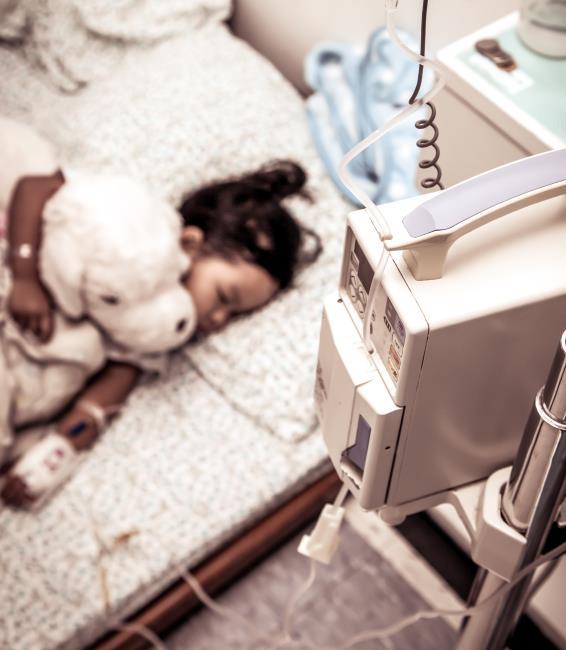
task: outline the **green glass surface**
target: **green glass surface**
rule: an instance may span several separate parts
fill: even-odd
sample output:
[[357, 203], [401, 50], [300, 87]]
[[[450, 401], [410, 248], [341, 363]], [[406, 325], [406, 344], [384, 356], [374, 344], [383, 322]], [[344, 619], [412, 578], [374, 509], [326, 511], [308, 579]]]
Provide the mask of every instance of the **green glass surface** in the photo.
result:
[[496, 80], [487, 72], [472, 62], [471, 58], [477, 53], [474, 48], [461, 52], [457, 58], [493, 87], [503, 94], [520, 109], [528, 114], [556, 136], [566, 142], [566, 59], [556, 59], [543, 56], [531, 50], [524, 45], [518, 36], [515, 29], [510, 29], [497, 35], [497, 39], [502, 49], [512, 55], [516, 62], [519, 69], [533, 79], [534, 83], [525, 89], [512, 93], [502, 84], [498, 84]]

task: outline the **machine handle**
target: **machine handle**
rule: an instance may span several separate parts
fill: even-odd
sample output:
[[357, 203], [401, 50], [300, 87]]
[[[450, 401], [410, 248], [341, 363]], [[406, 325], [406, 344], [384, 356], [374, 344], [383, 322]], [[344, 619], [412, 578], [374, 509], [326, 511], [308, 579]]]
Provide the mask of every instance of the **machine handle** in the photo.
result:
[[442, 277], [445, 260], [450, 246], [461, 236], [509, 213], [532, 204], [566, 192], [566, 149], [559, 149], [524, 158], [481, 174], [440, 192], [405, 216], [402, 221], [405, 233], [398, 225], [393, 238], [383, 243], [388, 250], [404, 250], [404, 257], [416, 280], [428, 280]]

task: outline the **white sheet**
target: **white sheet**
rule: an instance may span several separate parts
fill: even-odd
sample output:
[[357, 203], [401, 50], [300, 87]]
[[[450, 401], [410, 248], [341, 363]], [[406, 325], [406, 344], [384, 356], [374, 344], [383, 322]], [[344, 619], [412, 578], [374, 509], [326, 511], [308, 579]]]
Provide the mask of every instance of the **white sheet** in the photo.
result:
[[336, 285], [346, 210], [317, 159], [305, 125], [302, 100], [270, 65], [221, 26], [208, 26], [190, 36], [178, 37], [140, 51], [126, 51], [122, 63], [109, 75], [72, 96], [55, 93], [42, 72], [33, 69], [17, 51], [0, 50], [0, 112], [31, 122], [58, 146], [63, 164], [125, 171], [147, 181], [176, 203], [185, 191], [208, 181], [249, 170], [275, 157], [292, 157], [308, 168], [315, 205], [296, 199], [288, 205], [325, 238], [325, 252], [319, 261], [299, 278], [296, 287], [260, 313], [234, 323], [226, 331], [176, 357], [170, 376], [159, 382], [136, 389], [126, 410], [83, 462], [76, 475], [40, 514], [0, 511], [0, 647], [15, 650], [73, 649], [82, 647], [107, 629], [96, 559], [99, 551], [94, 528], [109, 547], [115, 535], [136, 531], [129, 542], [105, 554], [112, 614], [122, 617], [144, 604], [174, 578], [177, 560], [192, 565], [329, 468], [321, 439], [315, 430], [311, 395], [322, 298]]

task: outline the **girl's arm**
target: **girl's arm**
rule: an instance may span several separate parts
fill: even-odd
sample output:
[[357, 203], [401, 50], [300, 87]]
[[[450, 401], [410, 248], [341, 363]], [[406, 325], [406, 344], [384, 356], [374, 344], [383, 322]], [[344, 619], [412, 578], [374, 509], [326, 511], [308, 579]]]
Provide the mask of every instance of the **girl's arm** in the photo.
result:
[[135, 386], [141, 374], [141, 370], [130, 364], [118, 362], [109, 362], [105, 367], [89, 384], [77, 398], [74, 404], [57, 425], [58, 432], [68, 438], [76, 450], [79, 451], [91, 445], [101, 432], [99, 423], [93, 412], [98, 408], [101, 412], [114, 410], [122, 405]]
[[[80, 404], [87, 399], [89, 404], [94, 404], [101, 409], [121, 405], [136, 384], [141, 371], [130, 364], [110, 362], [91, 382], [79, 396], [73, 406], [59, 422], [57, 426], [58, 433], [65, 437], [76, 451], [80, 451], [91, 445], [101, 432], [97, 419], [90, 413], [91, 407], [87, 410]], [[21, 462], [30, 462], [29, 455], [37, 451], [37, 447], [49, 441], [48, 435], [27, 451], [6, 476], [3, 484], [0, 488], [0, 498], [10, 506], [21, 507], [45, 497], [66, 479], [68, 475], [64, 470], [62, 475], [60, 469], [73, 460], [64, 448], [55, 450], [55, 455], [52, 447], [42, 451], [43, 456], [34, 459], [31, 470], [29, 466], [25, 472], [17, 471]], [[39, 471], [43, 483], [39, 489], [30, 487], [30, 471]], [[45, 466], [52, 471], [51, 477], [45, 482]]]
[[42, 342], [48, 340], [52, 333], [52, 318], [49, 298], [40, 281], [38, 266], [38, 254], [41, 242], [42, 216], [45, 204], [65, 182], [62, 172], [58, 171], [49, 176], [24, 177], [19, 180], [13, 192], [8, 210], [9, 265], [13, 276], [13, 286], [8, 302], [8, 307], [13, 317], [24, 330], [30, 329]]

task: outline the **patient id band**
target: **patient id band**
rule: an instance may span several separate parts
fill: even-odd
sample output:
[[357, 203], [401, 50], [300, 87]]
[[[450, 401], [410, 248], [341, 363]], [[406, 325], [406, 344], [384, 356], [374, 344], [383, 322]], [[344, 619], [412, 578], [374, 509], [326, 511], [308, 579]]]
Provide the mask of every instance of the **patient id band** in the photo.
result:
[[28, 243], [24, 243], [10, 249], [10, 255], [17, 258], [24, 259], [30, 259], [35, 257], [36, 251], [32, 245]]

